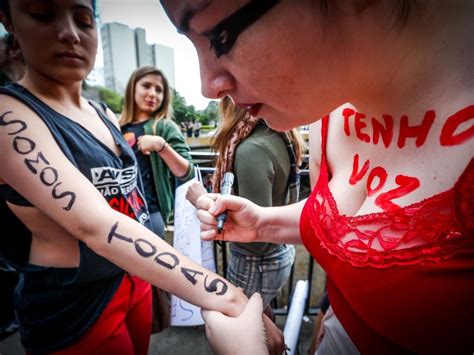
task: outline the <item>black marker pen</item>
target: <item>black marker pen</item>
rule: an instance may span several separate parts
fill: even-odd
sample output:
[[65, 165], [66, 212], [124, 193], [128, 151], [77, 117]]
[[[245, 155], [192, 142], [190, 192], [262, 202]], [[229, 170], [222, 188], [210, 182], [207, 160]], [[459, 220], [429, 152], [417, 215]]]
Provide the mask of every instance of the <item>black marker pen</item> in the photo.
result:
[[[223, 180], [221, 186], [221, 195], [230, 195], [234, 180], [234, 175], [230, 172], [225, 172]], [[225, 211], [221, 213], [216, 217], [217, 223], [217, 230], [218, 234], [221, 234], [224, 227], [224, 224], [227, 219], [227, 211]]]

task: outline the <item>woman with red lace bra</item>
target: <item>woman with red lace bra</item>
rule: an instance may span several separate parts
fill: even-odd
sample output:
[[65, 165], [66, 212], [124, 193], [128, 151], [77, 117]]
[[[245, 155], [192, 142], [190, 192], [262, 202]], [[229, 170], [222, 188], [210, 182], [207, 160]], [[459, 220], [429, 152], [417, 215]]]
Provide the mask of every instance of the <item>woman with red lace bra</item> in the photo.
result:
[[[303, 243], [328, 274], [327, 290], [334, 312], [358, 350], [364, 354], [429, 353], [472, 353], [474, 349], [474, 221], [474, 60], [474, 3], [470, 0], [449, 1], [385, 0], [314, 0], [208, 1], [186, 0], [181, 1], [161, 0], [166, 12], [177, 28], [193, 42], [200, 59], [203, 93], [212, 99], [229, 95], [238, 106], [247, 108], [253, 116], [263, 116], [271, 128], [282, 131], [321, 120], [321, 134], [317, 153], [320, 173], [315, 187], [309, 199], [290, 206], [263, 208], [236, 196], [204, 195], [198, 201], [203, 239], [245, 242]], [[225, 210], [229, 211], [223, 234], [217, 234], [215, 216]]]

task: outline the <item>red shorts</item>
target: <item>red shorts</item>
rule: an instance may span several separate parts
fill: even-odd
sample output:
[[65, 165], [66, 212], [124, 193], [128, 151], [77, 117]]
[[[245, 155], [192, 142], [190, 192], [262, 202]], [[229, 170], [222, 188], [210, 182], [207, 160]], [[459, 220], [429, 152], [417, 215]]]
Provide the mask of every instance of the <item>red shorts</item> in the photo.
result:
[[136, 277], [125, 274], [125, 275], [116, 293], [94, 325], [74, 344], [66, 349], [52, 353], [56, 355], [111, 354], [117, 355], [126, 354], [146, 355], [148, 352], [152, 321], [152, 303], [151, 288], [150, 284]]

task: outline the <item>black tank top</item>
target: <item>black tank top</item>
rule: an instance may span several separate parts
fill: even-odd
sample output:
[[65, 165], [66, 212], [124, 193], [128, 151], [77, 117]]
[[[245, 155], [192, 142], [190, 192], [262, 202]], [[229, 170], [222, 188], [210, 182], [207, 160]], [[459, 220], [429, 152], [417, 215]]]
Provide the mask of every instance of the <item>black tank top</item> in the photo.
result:
[[[27, 352], [42, 353], [57, 351], [74, 343], [93, 325], [115, 293], [124, 274], [123, 270], [95, 253], [79, 240], [80, 258], [80, 265], [76, 268], [43, 267], [12, 259], [0, 253], [0, 259], [20, 273], [20, 281], [15, 292], [15, 304], [23, 344]], [[18, 84], [8, 84], [0, 89], [0, 93], [14, 97], [30, 108], [40, 117], [50, 130], [56, 142], [66, 156], [94, 185], [103, 195], [111, 207], [145, 224], [149, 223], [149, 218], [135, 156], [118, 129], [103, 113], [96, 109], [101, 119], [108, 128], [121, 152], [120, 157], [79, 124], [57, 112], [37, 98], [26, 89]], [[1, 197], [6, 198], [11, 202], [23, 205], [32, 205], [9, 186], [3, 186]], [[8, 122], [9, 116], [3, 118]], [[10, 118], [15, 118], [12, 112]]]

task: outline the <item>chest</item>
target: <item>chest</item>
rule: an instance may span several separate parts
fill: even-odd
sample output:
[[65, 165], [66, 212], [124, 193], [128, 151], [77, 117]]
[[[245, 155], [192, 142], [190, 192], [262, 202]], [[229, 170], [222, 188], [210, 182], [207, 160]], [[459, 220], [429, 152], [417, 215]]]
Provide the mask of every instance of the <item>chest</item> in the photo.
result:
[[108, 148], [112, 152], [117, 156], [120, 156], [121, 153], [120, 144], [117, 144], [117, 139], [112, 131], [114, 128], [111, 124], [107, 124], [104, 120], [99, 117], [95, 111], [91, 108], [92, 109], [86, 111], [86, 114], [73, 114], [68, 117], [78, 125], [80, 130], [87, 131], [93, 140]]
[[334, 113], [329, 119], [326, 140], [326, 153], [328, 170], [331, 177], [329, 185], [341, 213], [351, 216], [384, 211], [390, 211], [422, 200], [452, 188], [472, 157], [474, 150], [474, 128], [472, 120], [460, 118], [460, 114], [447, 118], [439, 117], [433, 112], [427, 112], [424, 117], [410, 120], [407, 116], [395, 119], [387, 115], [369, 118], [351, 109]]

